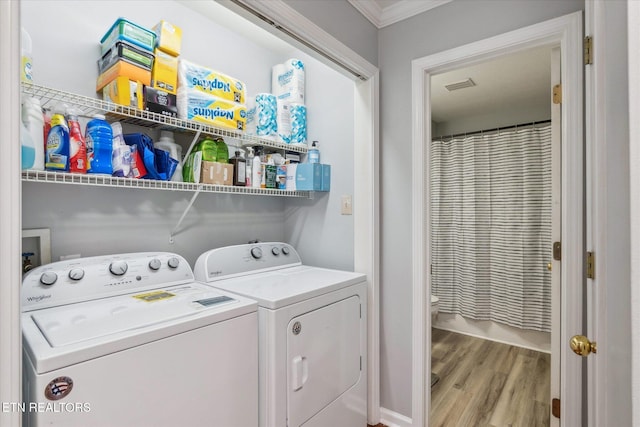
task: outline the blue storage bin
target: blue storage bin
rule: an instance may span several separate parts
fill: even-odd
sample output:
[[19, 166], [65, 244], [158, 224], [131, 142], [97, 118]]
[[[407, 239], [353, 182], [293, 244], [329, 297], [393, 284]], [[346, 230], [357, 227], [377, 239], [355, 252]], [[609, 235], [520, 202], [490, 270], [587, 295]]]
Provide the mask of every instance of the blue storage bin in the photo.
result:
[[117, 41], [125, 41], [148, 51], [153, 52], [156, 42], [156, 34], [148, 29], [134, 23], [123, 18], [118, 18], [112, 26], [101, 39], [101, 50], [103, 55], [113, 47]]

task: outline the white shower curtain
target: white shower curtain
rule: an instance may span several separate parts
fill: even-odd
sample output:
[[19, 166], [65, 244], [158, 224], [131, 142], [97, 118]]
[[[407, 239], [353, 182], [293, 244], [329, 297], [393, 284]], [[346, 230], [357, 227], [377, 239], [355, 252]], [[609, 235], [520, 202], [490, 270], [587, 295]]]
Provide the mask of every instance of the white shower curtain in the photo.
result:
[[547, 125], [474, 135], [431, 143], [431, 254], [432, 293], [440, 298], [440, 310], [478, 320], [491, 320], [524, 329], [549, 332], [551, 328], [551, 276], [546, 266], [551, 257], [551, 126]]

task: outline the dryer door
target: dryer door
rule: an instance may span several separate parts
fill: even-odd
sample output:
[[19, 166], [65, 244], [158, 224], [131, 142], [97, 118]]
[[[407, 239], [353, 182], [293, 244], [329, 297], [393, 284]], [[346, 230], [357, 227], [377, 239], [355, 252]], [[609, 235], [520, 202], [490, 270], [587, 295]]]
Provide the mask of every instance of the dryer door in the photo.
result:
[[288, 386], [287, 397], [287, 405], [288, 427], [300, 426], [336, 399], [343, 393], [356, 384], [361, 374], [360, 345], [360, 301], [358, 296], [353, 296], [294, 318], [289, 322], [287, 337], [287, 359], [288, 363], [287, 382]]

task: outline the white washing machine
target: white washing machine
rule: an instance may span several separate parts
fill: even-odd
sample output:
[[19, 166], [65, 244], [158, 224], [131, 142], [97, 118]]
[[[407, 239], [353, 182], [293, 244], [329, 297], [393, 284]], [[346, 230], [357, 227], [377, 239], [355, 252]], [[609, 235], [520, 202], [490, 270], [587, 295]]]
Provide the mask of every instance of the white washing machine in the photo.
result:
[[23, 360], [24, 426], [153, 426], [229, 426], [245, 427], [258, 425], [258, 350], [256, 302], [195, 282], [189, 264], [177, 254], [155, 252], [93, 257], [58, 262], [33, 269], [23, 280], [22, 292]]
[[259, 410], [261, 427], [365, 427], [367, 410], [366, 341], [366, 276], [362, 274], [314, 267], [303, 265], [298, 254], [292, 246], [284, 243], [258, 243], [218, 248], [207, 252], [199, 257], [194, 268], [195, 278], [217, 288], [247, 297], [258, 301], [259, 347]]

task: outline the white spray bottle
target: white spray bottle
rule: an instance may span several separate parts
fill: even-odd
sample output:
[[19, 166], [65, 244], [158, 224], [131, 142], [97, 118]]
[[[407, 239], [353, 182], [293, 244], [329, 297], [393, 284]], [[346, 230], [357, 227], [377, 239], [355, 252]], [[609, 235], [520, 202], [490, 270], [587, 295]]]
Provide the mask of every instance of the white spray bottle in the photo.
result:
[[252, 161], [252, 180], [251, 178], [253, 188], [261, 188], [262, 176], [262, 166], [260, 156], [258, 152], [256, 151]]

